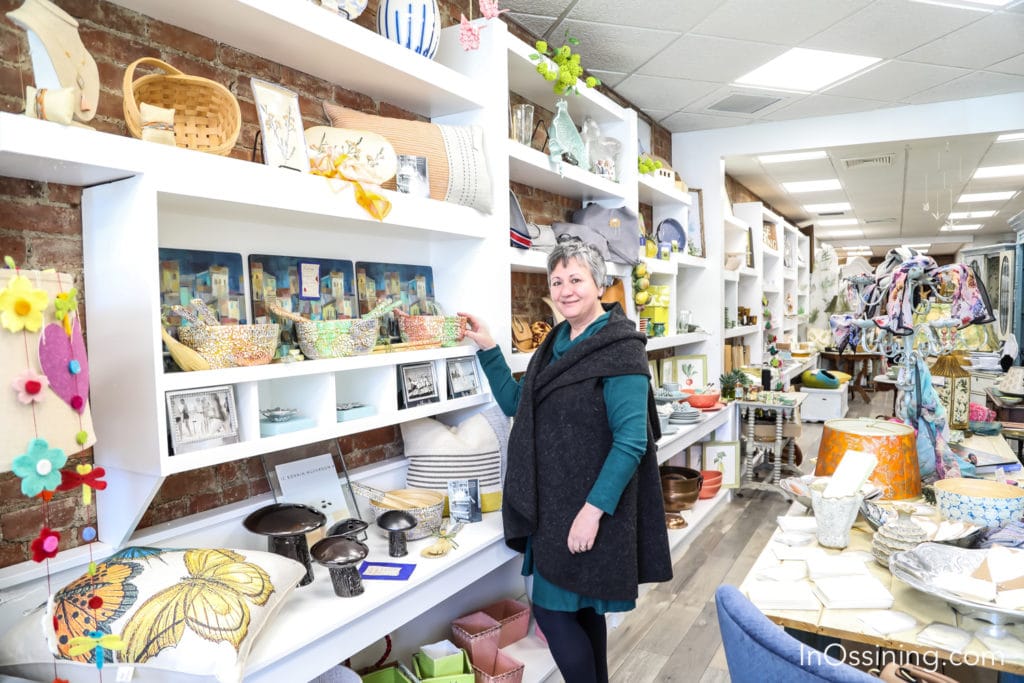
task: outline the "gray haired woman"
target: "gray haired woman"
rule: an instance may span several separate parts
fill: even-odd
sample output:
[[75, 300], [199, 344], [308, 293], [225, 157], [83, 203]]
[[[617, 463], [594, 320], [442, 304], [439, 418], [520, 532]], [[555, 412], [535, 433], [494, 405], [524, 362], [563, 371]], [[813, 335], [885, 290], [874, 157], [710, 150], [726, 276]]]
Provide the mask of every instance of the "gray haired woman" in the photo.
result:
[[608, 681], [605, 613], [634, 609], [640, 583], [668, 581], [672, 574], [654, 442], [660, 435], [648, 374], [646, 340], [617, 304], [602, 304], [606, 267], [596, 248], [578, 241], [557, 244], [547, 262], [549, 293], [555, 308], [564, 318], [533, 353], [525, 375], [517, 382], [484, 322], [470, 314], [466, 335], [479, 346], [478, 356], [498, 405], [515, 420], [511, 433], [502, 511], [506, 545], [524, 554], [523, 575], [533, 575], [533, 610], [564, 680], [575, 682]]

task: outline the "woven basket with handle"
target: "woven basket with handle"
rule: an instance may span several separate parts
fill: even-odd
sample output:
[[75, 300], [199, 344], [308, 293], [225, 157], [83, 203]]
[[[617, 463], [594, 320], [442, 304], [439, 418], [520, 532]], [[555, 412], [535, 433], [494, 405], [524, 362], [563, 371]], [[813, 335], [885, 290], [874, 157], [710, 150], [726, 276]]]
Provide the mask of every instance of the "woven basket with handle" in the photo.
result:
[[[142, 138], [142, 125], [139, 103], [144, 102], [158, 107], [174, 109], [174, 133], [177, 146], [221, 155], [230, 154], [240, 133], [241, 115], [237, 100], [226, 87], [209, 79], [187, 75], [170, 65], [156, 58], [141, 58], [127, 66], [123, 81], [123, 109], [129, 133], [136, 138]], [[138, 66], [152, 66], [167, 72], [150, 74], [134, 79], [134, 72]]]

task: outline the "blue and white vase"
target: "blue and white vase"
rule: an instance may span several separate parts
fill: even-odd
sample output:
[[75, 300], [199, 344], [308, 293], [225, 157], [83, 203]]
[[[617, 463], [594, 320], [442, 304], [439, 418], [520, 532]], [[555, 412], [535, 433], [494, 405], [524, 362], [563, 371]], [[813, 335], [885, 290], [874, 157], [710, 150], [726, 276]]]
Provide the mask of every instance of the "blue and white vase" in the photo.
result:
[[379, 34], [429, 59], [433, 58], [438, 47], [440, 35], [440, 17], [436, 0], [381, 0], [377, 14], [377, 29]]

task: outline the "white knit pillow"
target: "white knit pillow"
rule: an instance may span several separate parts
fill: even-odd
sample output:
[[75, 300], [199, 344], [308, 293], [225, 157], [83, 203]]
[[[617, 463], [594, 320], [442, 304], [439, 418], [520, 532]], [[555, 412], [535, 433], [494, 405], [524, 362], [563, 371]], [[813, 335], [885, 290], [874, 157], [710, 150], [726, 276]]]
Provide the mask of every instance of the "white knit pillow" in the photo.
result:
[[446, 425], [433, 418], [424, 418], [402, 423], [401, 429], [405, 446], [405, 454], [409, 460], [406, 481], [408, 487], [447, 491], [447, 481], [458, 479], [479, 479], [481, 494], [501, 490], [501, 449], [498, 437], [487, 418], [481, 414], [476, 414], [454, 427]]

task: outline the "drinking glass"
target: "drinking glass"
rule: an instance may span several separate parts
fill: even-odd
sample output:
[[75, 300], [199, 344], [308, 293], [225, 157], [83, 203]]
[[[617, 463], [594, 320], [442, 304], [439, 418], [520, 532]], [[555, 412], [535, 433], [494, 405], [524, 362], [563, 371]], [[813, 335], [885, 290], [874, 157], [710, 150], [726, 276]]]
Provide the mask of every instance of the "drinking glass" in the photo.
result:
[[534, 106], [531, 104], [517, 104], [512, 107], [512, 125], [513, 139], [521, 144], [530, 146], [532, 141], [533, 129]]

